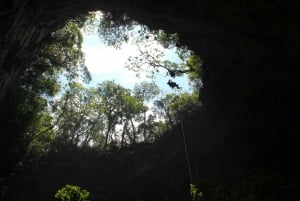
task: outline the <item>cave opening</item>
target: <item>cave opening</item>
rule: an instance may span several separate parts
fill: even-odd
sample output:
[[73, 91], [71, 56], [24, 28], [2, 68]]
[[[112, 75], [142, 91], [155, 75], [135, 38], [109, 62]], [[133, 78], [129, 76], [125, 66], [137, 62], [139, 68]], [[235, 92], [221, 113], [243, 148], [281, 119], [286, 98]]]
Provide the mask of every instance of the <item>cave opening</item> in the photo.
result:
[[[41, 86], [48, 85], [47, 91], [40, 89], [40, 93], [45, 97], [47, 111], [52, 118], [52, 125], [55, 138], [69, 138], [69, 144], [79, 148], [83, 146], [90, 145], [106, 148], [111, 143], [121, 148], [137, 142], [150, 142], [156, 139], [164, 132], [170, 129], [198, 109], [201, 104], [200, 99], [200, 91], [202, 84], [200, 75], [202, 60], [186, 47], [179, 45], [179, 36], [175, 34], [168, 34], [161, 30], [153, 30], [130, 19], [125, 14], [105, 12], [98, 11], [85, 16], [68, 21], [64, 27], [51, 34], [52, 41], [43, 48], [33, 62], [28, 71], [27, 81], [37, 68], [43, 65], [48, 66], [39, 78], [27, 88], [31, 91], [34, 85]], [[100, 71], [109, 72], [105, 75], [98, 75], [98, 81], [92, 78]], [[97, 49], [95, 44], [99, 38], [103, 42], [98, 44], [102, 45], [102, 49]], [[89, 60], [89, 54], [99, 55]], [[92, 36], [92, 40], [85, 42], [87, 36]], [[110, 67], [109, 59], [115, 59]], [[124, 67], [130, 71], [125, 72]], [[114, 47], [109, 49], [109, 45]]]
[[[6, 89], [13, 94], [4, 94], [8, 91], [3, 91], [2, 99], [19, 96], [19, 102], [10, 104], [9, 106], [18, 105], [15, 115], [19, 124], [14, 131], [24, 144], [11, 158], [16, 157], [16, 162], [12, 161], [9, 165], [14, 166], [19, 169], [12, 172], [18, 176], [7, 176], [12, 170], [2, 175], [3, 180], [2, 197], [6, 199], [11, 199], [13, 194], [25, 186], [22, 181], [15, 190], [7, 188], [16, 184], [20, 178], [27, 180], [28, 177], [34, 177], [32, 183], [41, 183], [39, 178], [54, 173], [52, 168], [41, 170], [44, 164], [52, 163], [56, 168], [63, 165], [61, 161], [51, 157], [61, 155], [67, 166], [77, 166], [73, 163], [85, 161], [81, 156], [76, 161], [73, 157], [77, 154], [94, 157], [93, 152], [97, 155], [95, 149], [100, 148], [105, 151], [115, 153], [117, 149], [128, 147], [136, 152], [135, 157], [141, 154], [138, 150], [143, 148], [134, 148], [136, 143], [143, 144], [147, 147], [158, 139], [162, 133], [169, 132], [178, 122], [192, 114], [199, 106], [199, 76], [201, 59], [185, 47], [179, 50], [177, 34], [167, 34], [161, 30], [150, 32], [149, 28], [141, 25], [137, 32], [141, 35], [134, 39], [140, 42], [138, 50], [142, 58], [132, 57], [132, 69], [137, 72], [146, 64], [152, 68], [148, 73], [153, 77], [163, 69], [165, 75], [171, 78], [166, 84], [175, 91], [180, 90], [182, 86], [175, 79], [189, 72], [194, 82], [194, 93], [172, 94], [155, 101], [157, 118], [165, 121], [155, 121], [156, 116], [150, 114], [146, 117], [146, 107], [141, 102], [150, 100], [158, 93], [154, 83], [141, 83], [135, 90], [134, 98], [130, 91], [112, 81], [105, 81], [92, 88], [86, 88], [81, 84], [89, 81], [91, 76], [84, 62], [84, 56], [81, 50], [83, 40], [80, 28], [84, 29], [82, 18], [89, 17], [81, 15], [67, 22], [59, 30], [54, 30], [43, 41], [40, 49], [35, 49], [35, 53], [15, 76], [19, 79], [14, 85], [3, 84], [1, 89]], [[41, 189], [36, 186], [32, 188], [41, 190], [37, 196], [50, 197], [62, 182], [79, 182], [81, 174], [75, 176], [73, 172], [83, 167], [75, 167], [71, 173], [72, 177], [64, 169], [52, 178], [49, 188]], [[117, 24], [112, 33], [104, 33], [106, 42], [119, 47], [127, 35], [126, 28], [120, 37], [117, 29], [122, 26]], [[178, 63], [164, 59], [164, 50], [173, 48], [173, 56], [176, 52]], [[30, 197], [27, 191], [18, 195], [15, 199], [23, 197]], [[58, 77], [66, 82], [61, 92]], [[98, 191], [90, 184], [83, 182], [83, 184], [88, 186], [94, 191]], [[119, 121], [124, 124], [119, 125], [119, 134], [115, 127]], [[108, 188], [102, 196], [107, 199]], [[107, 161], [106, 167], [110, 168], [111, 162]], [[111, 13], [107, 12], [106, 16], [111, 17]], [[142, 46], [151, 48], [151, 52]], [[146, 174], [144, 170], [138, 174]], [[143, 122], [139, 125], [134, 125], [139, 122]], [[139, 131], [142, 137], [137, 136]], [[142, 42], [146, 39], [149, 43]], [[114, 177], [114, 172], [109, 177]], [[173, 104], [172, 108], [168, 104]], [[146, 172], [150, 171], [146, 167]], [[86, 167], [94, 166], [91, 164]], [[122, 152], [127, 154], [126, 150]], [[20, 153], [25, 151], [24, 155]]]

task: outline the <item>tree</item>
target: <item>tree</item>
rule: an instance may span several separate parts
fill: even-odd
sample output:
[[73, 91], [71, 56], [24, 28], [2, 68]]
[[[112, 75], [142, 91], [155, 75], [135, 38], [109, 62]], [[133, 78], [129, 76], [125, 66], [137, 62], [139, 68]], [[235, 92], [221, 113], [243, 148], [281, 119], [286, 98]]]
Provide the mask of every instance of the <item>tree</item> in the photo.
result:
[[137, 23], [130, 18], [123, 12], [117, 9], [111, 12], [107, 11], [103, 11], [102, 14], [99, 25], [98, 26], [98, 33], [103, 42], [107, 44], [108, 45], [118, 48], [123, 44], [121, 43], [127, 42], [129, 38], [129, 33], [134, 27]]
[[[135, 143], [143, 139], [139, 137], [141, 125], [149, 124], [149, 130], [151, 121], [147, 120], [145, 115], [148, 108], [145, 104], [145, 99], [150, 100], [153, 96], [159, 92], [157, 86], [150, 83], [142, 83], [135, 88], [135, 94], [130, 90], [123, 87], [113, 81], [104, 81], [96, 87], [86, 88], [81, 84], [74, 82], [69, 83], [64, 90], [64, 92], [58, 100], [53, 104], [54, 124], [55, 125], [54, 132], [57, 145], [69, 146], [76, 148], [80, 148], [84, 146], [97, 146], [102, 149], [106, 149], [110, 143], [117, 143], [122, 147], [128, 144]], [[147, 126], [143, 131], [145, 139]]]
[[39, 161], [51, 148], [51, 146], [55, 138], [54, 131], [54, 124], [53, 117], [47, 112], [49, 111], [43, 111], [39, 113], [35, 119], [34, 123], [30, 124], [30, 125], [27, 131], [28, 139], [29, 143], [27, 147], [26, 154], [26, 161], [32, 164], [32, 169], [34, 172], [35, 168], [37, 168]]
[[[102, 41], [108, 45], [118, 48], [124, 43], [130, 41], [136, 44], [140, 53], [139, 56], [129, 57], [125, 68], [136, 72], [138, 76], [140, 72], [146, 72], [149, 77], [153, 77], [160, 72], [164, 73], [172, 79], [168, 83], [171, 88], [179, 87], [174, 79], [188, 73], [191, 80], [191, 84], [197, 92], [203, 86], [199, 86], [201, 80], [200, 76], [201, 67], [202, 63], [201, 59], [185, 46], [181, 45], [180, 36], [176, 33], [167, 33], [162, 30], [152, 30], [147, 26], [139, 24], [130, 18], [122, 10], [115, 9], [114, 11], [108, 12], [102, 12], [101, 18], [98, 27], [98, 34]], [[174, 49], [179, 57], [180, 61], [176, 62], [172, 62], [165, 59], [164, 49]]]
[[124, 97], [128, 92], [129, 94], [128, 90], [117, 84], [113, 81], [105, 81], [98, 85], [97, 89], [97, 94], [101, 97], [101, 101], [102, 111], [105, 116], [105, 139], [104, 148], [113, 140], [113, 136], [112, 135], [115, 131], [115, 129], [116, 125], [120, 123], [121, 120], [123, 115], [121, 106], [124, 104]]
[[55, 115], [56, 126], [55, 133], [58, 142], [77, 148], [81, 147], [88, 146], [90, 142], [96, 143], [101, 143], [98, 136], [104, 128], [104, 124], [103, 122], [104, 116], [100, 113], [101, 108], [99, 108], [99, 100], [95, 95], [95, 90], [86, 88], [81, 84], [74, 82], [68, 84], [64, 94], [63, 93], [61, 97], [53, 106], [53, 111]]
[[123, 112], [122, 119], [123, 127], [121, 139], [121, 147], [123, 147], [126, 141], [125, 138], [128, 137], [128, 138], [127, 142], [132, 143], [136, 143], [138, 139], [138, 132], [135, 124], [139, 122], [141, 119], [141, 114], [145, 113], [147, 111], [148, 107], [145, 106], [143, 102], [135, 97], [128, 93], [124, 98], [124, 103], [122, 107], [122, 114]]
[[191, 115], [201, 106], [201, 102], [198, 99], [198, 94], [196, 93], [183, 93], [176, 96], [175, 97], [172, 101], [169, 106], [173, 112], [174, 118], [176, 121], [185, 119]]
[[[147, 38], [137, 44], [138, 48], [140, 54], [137, 56], [129, 57], [125, 67], [137, 73], [137, 77], [142, 72], [146, 73], [148, 77], [152, 78], [159, 74], [164, 74], [170, 78], [167, 84], [172, 88], [181, 88], [176, 82], [176, 78], [187, 74], [190, 79], [190, 83], [198, 93], [200, 87], [196, 85], [201, 81], [201, 72], [202, 60], [192, 51], [183, 46], [177, 47], [171, 44], [176, 43], [177, 40], [180, 40], [176, 37], [167, 37], [164, 32], [152, 32]], [[177, 61], [173, 62], [165, 58], [165, 53], [164, 53], [167, 48], [172, 48], [176, 53], [179, 59]], [[165, 48], [163, 48], [159, 45], [164, 45]], [[170, 44], [166, 46], [165, 43]]]
[[128, 42], [130, 37], [134, 36], [135, 42], [140, 43], [154, 36], [155, 40], [161, 44], [166, 48], [171, 48], [180, 45], [178, 34], [170, 34], [166, 33], [162, 30], [150, 30], [147, 26], [140, 24], [132, 19], [123, 11], [118, 8], [112, 11], [102, 11], [100, 20], [98, 24], [98, 34], [102, 41], [108, 45], [113, 46], [117, 48], [121, 46], [124, 42]]
[[[34, 131], [34, 126], [38, 130], [40, 126], [45, 127], [42, 125], [38, 125], [35, 123], [44, 118], [46, 114], [44, 108], [48, 107], [49, 102], [53, 96], [55, 96], [60, 91], [59, 74], [64, 73], [69, 82], [80, 77], [87, 82], [90, 80], [90, 75], [84, 63], [84, 56], [81, 49], [82, 37], [79, 27], [79, 20], [76, 24], [74, 20], [69, 22], [61, 29], [51, 34], [51, 36], [45, 45], [36, 56], [21, 78], [20, 83], [21, 87], [26, 91], [27, 97], [26, 103], [29, 105], [25, 108], [34, 108], [37, 117], [33, 117], [32, 124], [31, 123], [26, 134], [30, 136], [31, 140], [36, 140], [33, 136], [37, 133], [42, 132], [43, 135], [54, 131], [50, 131], [55, 127], [49, 122], [48, 128], [41, 128], [49, 132]], [[32, 104], [32, 107], [28, 106]], [[48, 114], [49, 118], [51, 118]]]
[[174, 94], [168, 94], [164, 97], [159, 100], [156, 100], [154, 103], [155, 109], [154, 107], [154, 112], [160, 116], [165, 119], [168, 128], [171, 128], [182, 120], [188, 117], [201, 106], [201, 102], [199, 102], [198, 98], [198, 94], [194, 93], [191, 94], [187, 93], [183, 93], [178, 95]]
[[166, 130], [166, 126], [165, 122], [156, 118], [156, 115], [150, 114], [147, 118], [145, 123], [143, 123], [139, 125], [139, 129], [143, 132], [143, 141], [146, 142], [150, 143], [153, 142], [161, 136]]
[[202, 64], [203, 62], [200, 57], [195, 54], [196, 53], [191, 52], [186, 62], [186, 65], [191, 69], [192, 69], [191, 71], [187, 73], [189, 78], [190, 85], [193, 87], [193, 91], [197, 93], [198, 93], [198, 98], [200, 101], [200, 94], [202, 87], [203, 89], [202, 76]]
[[[147, 82], [145, 81], [135, 85], [133, 91], [135, 97], [139, 100], [143, 102], [145, 101], [148, 102], [152, 99], [156, 97], [160, 92], [160, 90], [158, 86], [155, 83], [151, 82]], [[145, 139], [146, 137], [146, 129], [147, 131], [146, 118], [147, 120], [146, 113], [147, 112], [145, 109], [143, 116], [143, 120], [142, 124], [139, 125], [140, 130], [142, 130], [143, 136]]]
[[169, 106], [175, 99], [176, 95], [174, 94], [167, 94], [167, 95], [159, 100], [154, 101], [154, 106], [153, 110], [155, 114], [159, 116], [161, 118], [163, 118], [166, 123], [168, 129], [172, 128], [175, 124], [174, 115], [173, 113], [174, 113]]
[[105, 113], [106, 119], [106, 124], [105, 145], [107, 145], [109, 141], [112, 141], [112, 134], [117, 132], [115, 129], [118, 124], [123, 124], [123, 130], [121, 138], [121, 143], [123, 147], [126, 135], [133, 144], [137, 141], [137, 135], [135, 127], [135, 122], [140, 120], [139, 119], [140, 114], [144, 113], [148, 109], [144, 105], [142, 100], [135, 97], [131, 95], [131, 90], [127, 89], [123, 87], [118, 84], [114, 83], [114, 81], [106, 81], [100, 84], [99, 84], [97, 88], [97, 92], [101, 98], [101, 103], [103, 110], [104, 115]]
[[143, 81], [143, 82], [135, 84], [133, 91], [133, 93], [136, 98], [147, 102], [156, 97], [160, 92], [160, 90], [158, 86], [153, 82], [151, 82]]
[[60, 91], [59, 75], [64, 71], [69, 79], [76, 79], [83, 75], [84, 80], [88, 81], [90, 77], [84, 63], [84, 56], [81, 50], [82, 37], [77, 24], [73, 21], [66, 24], [65, 27], [49, 35], [47, 39], [43, 40], [43, 45], [34, 58], [27, 58], [31, 61], [25, 65], [20, 63], [18, 68], [18, 72], [15, 73], [16, 78], [12, 84], [7, 83], [10, 79], [6, 73], [0, 75], [0, 82], [2, 86], [7, 85], [7, 95], [1, 99], [1, 105], [5, 106], [0, 117], [1, 121], [1, 137], [0, 142], [1, 152], [1, 158], [7, 158], [7, 163], [1, 164], [0, 171], [0, 180], [6, 181], [17, 170], [19, 166], [25, 159], [27, 154], [37, 153], [37, 158], [40, 153], [48, 149], [47, 147], [51, 140], [53, 132], [51, 122], [51, 118], [44, 109], [48, 107], [49, 101]]
[[70, 20], [65, 27], [53, 33], [50, 38], [48, 44], [41, 51], [37, 56], [36, 61], [32, 63], [35, 67], [56, 70], [56, 75], [59, 73], [63, 73], [69, 81], [80, 78], [87, 82], [91, 80], [90, 75], [84, 63], [84, 55], [82, 51], [82, 46], [83, 38], [78, 25]]

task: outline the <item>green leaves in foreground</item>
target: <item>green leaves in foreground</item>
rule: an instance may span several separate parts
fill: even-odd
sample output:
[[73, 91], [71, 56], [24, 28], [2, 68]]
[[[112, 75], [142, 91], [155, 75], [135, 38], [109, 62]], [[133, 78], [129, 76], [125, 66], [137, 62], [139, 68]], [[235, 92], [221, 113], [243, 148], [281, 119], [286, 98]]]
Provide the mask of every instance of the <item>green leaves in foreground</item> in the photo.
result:
[[55, 198], [59, 199], [63, 201], [88, 201], [88, 198], [90, 193], [86, 190], [81, 190], [80, 187], [71, 185], [67, 185], [61, 189], [59, 189], [55, 195]]
[[204, 195], [203, 194], [198, 188], [198, 187], [195, 186], [197, 185], [191, 184], [190, 185], [190, 194], [192, 198], [193, 201], [197, 201], [202, 199], [200, 198]]

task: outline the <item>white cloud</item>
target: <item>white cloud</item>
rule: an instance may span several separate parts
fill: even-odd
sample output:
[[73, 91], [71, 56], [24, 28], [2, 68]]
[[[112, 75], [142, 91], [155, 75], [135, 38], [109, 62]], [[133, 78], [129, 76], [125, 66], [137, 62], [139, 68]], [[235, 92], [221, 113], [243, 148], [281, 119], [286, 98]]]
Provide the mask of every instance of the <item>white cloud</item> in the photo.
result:
[[[132, 88], [136, 82], [137, 83], [150, 79], [146, 77], [146, 73], [140, 73], [140, 77], [136, 77], [136, 72], [131, 71], [124, 67], [127, 60], [129, 56], [135, 56], [139, 54], [138, 48], [134, 45], [129, 43], [125, 44], [119, 49], [113, 47], [109, 47], [103, 44], [100, 40], [97, 35], [84, 35], [83, 50], [85, 54], [85, 58], [87, 67], [90, 72], [92, 77], [92, 81], [90, 85], [94, 85], [102, 82], [106, 80], [114, 80], [118, 83], [127, 88]], [[175, 92], [169, 88], [167, 84], [168, 77], [163, 77], [161, 75], [156, 78], [157, 83], [164, 91]], [[168, 54], [165, 56], [172, 60], [176, 60], [175, 54], [173, 49], [171, 52], [164, 52]], [[187, 86], [187, 78], [182, 79], [177, 79], [177, 80], [181, 86]], [[152, 48], [161, 48], [154, 43]]]
[[120, 70], [124, 65], [127, 60], [128, 57], [136, 51], [132, 48], [126, 47], [118, 50], [112, 47], [108, 47], [104, 45], [98, 44], [90, 46], [85, 46], [84, 45], [83, 50], [85, 53], [86, 61], [86, 65], [87, 65], [91, 73], [98, 74], [100, 74], [110, 72], [115, 72]]
[[138, 51], [136, 46], [128, 44], [124, 44], [119, 50], [113, 47], [109, 47], [101, 43], [101, 42], [97, 36], [88, 35], [84, 37], [83, 50], [85, 54], [85, 62], [92, 76], [92, 80], [93, 84], [98, 83], [105, 80], [111, 80], [113, 79], [122, 85], [126, 87], [132, 87], [136, 83], [142, 80], [148, 79], [145, 74], [141, 74], [140, 78], [136, 77], [136, 73], [125, 68], [125, 64], [129, 56], [134, 56], [138, 54]]

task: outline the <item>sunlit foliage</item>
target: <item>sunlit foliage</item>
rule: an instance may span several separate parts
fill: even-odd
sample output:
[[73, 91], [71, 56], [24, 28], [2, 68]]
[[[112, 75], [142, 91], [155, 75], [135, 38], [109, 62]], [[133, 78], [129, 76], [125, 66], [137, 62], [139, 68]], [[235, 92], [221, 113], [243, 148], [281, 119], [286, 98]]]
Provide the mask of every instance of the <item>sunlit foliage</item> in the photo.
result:
[[63, 201], [88, 201], [88, 198], [90, 193], [86, 190], [82, 189], [78, 186], [72, 185], [67, 184], [66, 186], [58, 190], [55, 195], [55, 198], [59, 199]]
[[147, 139], [155, 139], [150, 135], [160, 135], [162, 130], [153, 128], [158, 126], [158, 120], [146, 114], [149, 109], [145, 103], [159, 93], [157, 86], [152, 83], [148, 83], [144, 82], [136, 86], [134, 91], [123, 87], [113, 81], [105, 81], [94, 87], [85, 87], [81, 84], [73, 82], [69, 83], [65, 88], [61, 97], [54, 101], [51, 114], [53, 115], [55, 142], [56, 148], [66, 146], [77, 149], [82, 147], [91, 146], [100, 149], [106, 149], [110, 143], [122, 147], [134, 143], [141, 142]]
[[170, 129], [178, 123], [187, 118], [196, 111], [198, 110], [201, 105], [201, 101], [200, 103], [198, 99], [198, 94], [194, 93], [191, 94], [187, 93], [183, 93], [178, 95], [176, 94], [168, 94], [162, 98], [154, 102], [154, 106], [155, 106], [153, 109], [154, 113], [158, 115], [166, 120], [166, 124]]
[[123, 43], [128, 41], [129, 37], [129, 32], [133, 30], [135, 24], [137, 24], [136, 22], [131, 19], [123, 12], [119, 10], [115, 10], [114, 12], [102, 12], [101, 18], [99, 23], [98, 32], [100, 37], [105, 44], [113, 46], [117, 48], [119, 48], [122, 44]]

